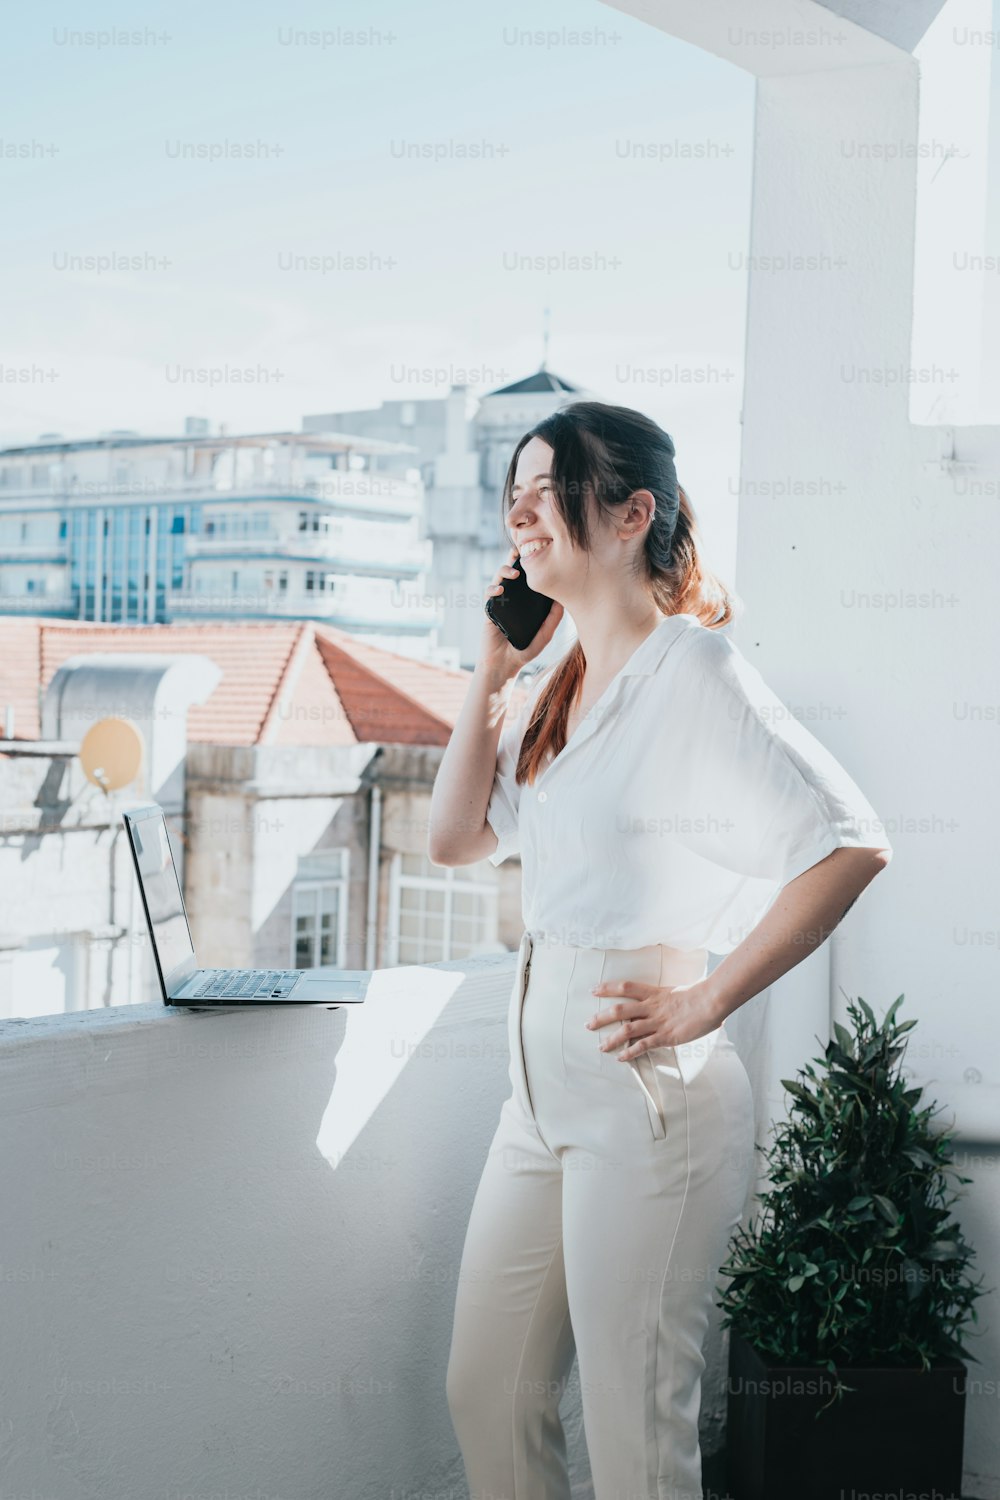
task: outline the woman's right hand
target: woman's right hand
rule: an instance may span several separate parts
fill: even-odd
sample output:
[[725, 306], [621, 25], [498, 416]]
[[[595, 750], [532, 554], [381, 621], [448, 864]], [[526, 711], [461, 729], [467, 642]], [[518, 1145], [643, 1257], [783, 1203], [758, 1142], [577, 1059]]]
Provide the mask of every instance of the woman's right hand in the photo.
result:
[[[485, 668], [493, 681], [504, 682], [512, 680], [522, 667], [539, 655], [551, 640], [564, 613], [563, 606], [554, 599], [548, 614], [532, 640], [524, 650], [517, 650], [489, 617], [485, 614], [479, 659], [479, 664]], [[486, 598], [503, 594], [502, 580], [515, 578], [519, 570], [513, 564], [518, 555], [518, 548], [513, 545], [486, 592]]]

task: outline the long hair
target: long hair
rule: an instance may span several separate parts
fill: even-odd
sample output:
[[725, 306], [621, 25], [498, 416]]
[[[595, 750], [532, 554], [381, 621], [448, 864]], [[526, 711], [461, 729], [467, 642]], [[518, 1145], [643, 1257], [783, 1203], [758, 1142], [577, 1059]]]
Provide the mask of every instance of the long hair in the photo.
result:
[[[655, 513], [637, 561], [636, 588], [645, 589], [663, 614], [690, 613], [708, 628], [720, 628], [734, 619], [737, 597], [704, 565], [697, 522], [690, 501], [677, 479], [673, 438], [648, 417], [630, 408], [583, 400], [567, 406], [545, 418], [519, 440], [511, 459], [502, 491], [503, 522], [513, 505], [512, 491], [519, 454], [532, 437], [539, 437], [553, 449], [552, 484], [556, 507], [575, 546], [589, 551], [588, 495], [608, 514], [638, 489], [648, 489], [655, 498]], [[516, 770], [516, 781], [533, 783], [548, 753], [558, 754], [565, 745], [569, 708], [583, 684], [585, 659], [578, 639], [555, 667], [536, 704], [523, 737]]]

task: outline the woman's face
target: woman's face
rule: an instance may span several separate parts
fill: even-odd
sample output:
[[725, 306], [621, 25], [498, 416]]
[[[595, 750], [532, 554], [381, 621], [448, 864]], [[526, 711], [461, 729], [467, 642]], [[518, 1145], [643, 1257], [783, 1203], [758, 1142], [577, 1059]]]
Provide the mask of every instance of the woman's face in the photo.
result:
[[[534, 436], [525, 444], [518, 457], [512, 489], [512, 503], [507, 515], [507, 528], [513, 543], [519, 550], [522, 567], [530, 587], [554, 597], [545, 586], [544, 578], [555, 576], [567, 567], [570, 541], [557, 507], [550, 476], [553, 450], [543, 439]], [[536, 550], [529, 544], [536, 538], [543, 544]]]
[[[590, 545], [588, 554], [575, 547], [558, 510], [550, 475], [554, 450], [542, 438], [532, 437], [518, 455], [512, 490], [512, 503], [507, 515], [507, 530], [519, 551], [523, 570], [531, 588], [572, 607], [595, 568], [598, 576], [613, 580], [621, 569], [626, 578], [631, 553], [641, 544], [641, 530], [629, 527], [635, 539], [627, 538], [620, 522], [606, 516], [589, 492], [585, 500]], [[639, 502], [639, 511], [652, 513], [656, 503], [648, 491], [637, 491], [632, 501]], [[536, 538], [545, 544], [536, 550], [529, 544]], [[628, 507], [620, 507], [623, 520]]]

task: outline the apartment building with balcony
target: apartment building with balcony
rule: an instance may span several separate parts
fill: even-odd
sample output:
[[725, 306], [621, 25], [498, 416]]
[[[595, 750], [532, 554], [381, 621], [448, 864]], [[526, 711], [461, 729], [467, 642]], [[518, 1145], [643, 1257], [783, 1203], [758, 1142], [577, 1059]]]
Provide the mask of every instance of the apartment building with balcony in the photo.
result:
[[[0, 613], [128, 624], [191, 620], [279, 618], [320, 620], [391, 650], [470, 669], [477, 659], [485, 592], [506, 547], [499, 500], [511, 452], [522, 433], [560, 406], [589, 393], [543, 367], [476, 400], [465, 385], [455, 385], [444, 398], [384, 401], [379, 407], [304, 416], [301, 433], [210, 434], [203, 419], [189, 419], [182, 437], [152, 437], [120, 430], [79, 441], [48, 434], [32, 444], [0, 449]], [[551, 649], [558, 654], [569, 642], [567, 624]]]
[[50, 436], [30, 445], [0, 450], [0, 613], [129, 624], [187, 620], [280, 618], [319, 620], [390, 650], [428, 659], [436, 656], [441, 617], [425, 586], [433, 550], [424, 528], [422, 487], [412, 445], [343, 433], [208, 434], [194, 418], [181, 438], [157, 438], [119, 431], [77, 442]]

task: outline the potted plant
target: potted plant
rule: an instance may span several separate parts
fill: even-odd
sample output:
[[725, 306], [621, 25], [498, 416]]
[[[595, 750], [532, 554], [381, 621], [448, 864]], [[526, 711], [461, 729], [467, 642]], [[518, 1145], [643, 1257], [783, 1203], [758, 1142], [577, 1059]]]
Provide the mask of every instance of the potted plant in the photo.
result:
[[781, 1080], [792, 1097], [788, 1119], [776, 1125], [765, 1157], [769, 1185], [749, 1226], [736, 1232], [721, 1272], [730, 1279], [721, 1296], [722, 1328], [731, 1328], [727, 1406], [727, 1478], [734, 1500], [850, 1500], [852, 1492], [919, 1493], [960, 1500], [965, 1392], [963, 1325], [977, 1316], [973, 1304], [982, 1291], [966, 1269], [973, 1254], [950, 1210], [958, 1194], [949, 1190], [949, 1175], [967, 1184], [951, 1163], [953, 1132], [931, 1130], [935, 1106], [920, 1107], [921, 1087], [907, 1087], [902, 1073], [903, 1037], [917, 1022], [894, 1020], [901, 994], [880, 1023], [863, 999], [847, 1003], [852, 1030], [835, 1023], [834, 1036], [794, 1081]]

